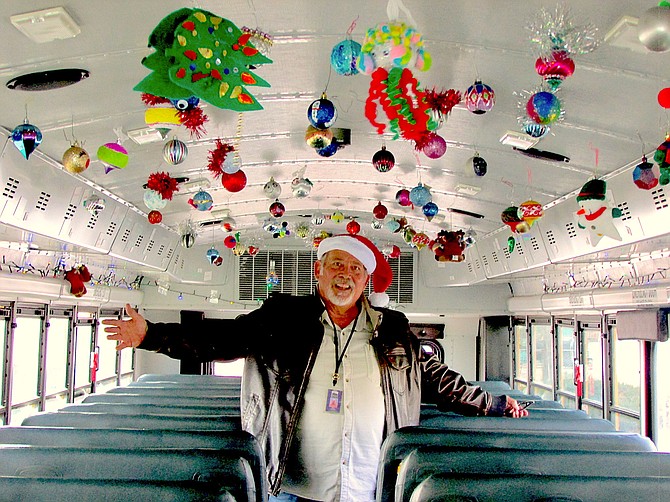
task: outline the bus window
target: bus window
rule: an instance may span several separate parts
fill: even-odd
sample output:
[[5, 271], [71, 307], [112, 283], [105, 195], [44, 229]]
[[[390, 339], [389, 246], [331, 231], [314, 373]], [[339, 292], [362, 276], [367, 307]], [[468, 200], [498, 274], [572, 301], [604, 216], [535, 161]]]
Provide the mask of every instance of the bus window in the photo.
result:
[[10, 425], [19, 425], [24, 418], [39, 411], [38, 390], [39, 363], [40, 353], [40, 339], [42, 328], [42, 317], [17, 315], [15, 328], [13, 334], [12, 352], [10, 358], [12, 366], [11, 389], [12, 408], [10, 417]]
[[53, 411], [62, 407], [67, 403], [67, 380], [68, 358], [68, 344], [71, 320], [67, 317], [56, 317], [52, 316], [49, 320], [49, 326], [47, 330], [46, 353], [45, 390], [46, 397], [45, 406], [45, 411]]
[[554, 394], [553, 392], [554, 384], [553, 339], [550, 325], [531, 323], [531, 346], [532, 356], [531, 389], [530, 393], [539, 395], [544, 399], [554, 400]]
[[558, 383], [557, 387], [559, 400], [564, 407], [569, 408], [576, 408], [576, 387], [574, 383], [574, 361], [577, 356], [574, 329], [572, 325], [565, 325], [557, 324], [556, 327], [558, 352], [557, 350], [558, 366]]
[[[6, 340], [8, 324], [6, 317], [0, 317], [0, 341], [2, 342], [2, 346], [0, 348], [0, 409], [2, 409], [2, 403], [4, 403], [4, 381], [2, 377], [5, 373], [5, 349], [7, 344]], [[4, 414], [0, 413], [0, 416], [4, 416]]]
[[652, 385], [655, 395], [655, 404], [653, 412], [655, 419], [655, 426], [656, 432], [655, 437], [656, 445], [660, 451], [670, 451], [670, 384], [670, 363], [670, 341], [658, 342], [654, 344], [655, 358], [655, 379]]
[[[108, 340], [103, 326], [98, 324], [97, 346], [98, 356], [98, 367], [96, 375], [96, 393], [104, 392], [117, 385], [118, 361], [119, 353], [116, 349], [117, 342], [114, 340]], [[108, 319], [119, 319], [118, 315], [101, 315], [99, 320]]]
[[588, 328], [582, 329], [584, 374], [583, 395], [584, 399], [582, 409], [595, 418], [603, 418], [603, 363], [602, 354], [601, 333], [600, 329]]
[[514, 378], [515, 388], [523, 391], [527, 390], [528, 384], [528, 347], [526, 325], [524, 324], [514, 324]]
[[611, 327], [611, 363], [612, 371], [611, 418], [617, 429], [622, 431], [640, 433], [641, 429], [640, 417], [641, 403], [641, 342], [637, 340], [618, 340], [616, 326]]
[[[77, 325], [75, 328], [76, 343], [75, 354], [75, 377], [74, 381], [75, 393], [77, 397], [83, 398], [89, 389], [90, 385], [90, 362], [93, 327], [90, 323], [83, 325]], [[82, 399], [75, 399], [76, 402]]]

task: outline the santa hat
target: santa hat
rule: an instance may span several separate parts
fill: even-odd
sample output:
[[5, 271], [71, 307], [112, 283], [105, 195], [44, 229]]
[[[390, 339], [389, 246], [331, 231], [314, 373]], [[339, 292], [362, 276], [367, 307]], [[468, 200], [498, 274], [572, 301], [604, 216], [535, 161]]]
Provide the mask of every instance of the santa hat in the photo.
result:
[[319, 260], [328, 252], [334, 250], [340, 250], [349, 253], [361, 262], [372, 277], [373, 292], [369, 297], [370, 304], [377, 307], [382, 307], [388, 305], [390, 298], [385, 292], [391, 283], [393, 278], [393, 273], [389, 264], [384, 256], [374, 244], [368, 239], [359, 235], [342, 234], [331, 237], [322, 240], [317, 250], [317, 257]]
[[606, 196], [606, 181], [599, 179], [592, 179], [584, 184], [576, 198], [577, 202], [584, 200], [605, 200]]

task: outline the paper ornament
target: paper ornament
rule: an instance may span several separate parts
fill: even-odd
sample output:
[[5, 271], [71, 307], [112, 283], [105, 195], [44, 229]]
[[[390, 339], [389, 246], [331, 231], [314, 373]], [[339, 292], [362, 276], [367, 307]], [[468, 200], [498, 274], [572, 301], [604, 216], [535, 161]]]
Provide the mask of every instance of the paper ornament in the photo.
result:
[[622, 213], [619, 208], [611, 208], [606, 200], [606, 181], [599, 179], [593, 179], [584, 184], [576, 198], [580, 208], [576, 213], [578, 226], [580, 229], [587, 230], [589, 234], [589, 240], [592, 246], [596, 246], [605, 235], [617, 241], [623, 240], [614, 224], [613, 219], [621, 217]]

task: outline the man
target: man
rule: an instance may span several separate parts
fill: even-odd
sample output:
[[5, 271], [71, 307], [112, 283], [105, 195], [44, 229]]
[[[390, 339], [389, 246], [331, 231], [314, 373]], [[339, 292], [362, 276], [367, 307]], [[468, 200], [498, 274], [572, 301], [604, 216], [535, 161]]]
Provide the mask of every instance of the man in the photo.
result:
[[257, 310], [233, 320], [204, 319], [193, 326], [174, 324], [149, 323], [127, 304], [128, 321], [105, 320], [108, 338], [119, 342], [118, 349], [133, 347], [160, 352], [176, 358], [188, 357], [203, 361], [245, 358], [241, 403], [242, 427], [257, 437], [264, 448], [269, 484], [273, 500], [373, 501], [380, 447], [384, 437], [399, 427], [419, 424], [420, 402], [434, 402], [441, 408], [468, 415], [527, 416], [515, 400], [505, 396], [494, 396], [477, 387], [469, 386], [463, 377], [434, 358], [419, 362], [419, 344], [403, 314], [389, 309], [373, 307], [363, 293], [371, 275], [375, 292], [369, 298], [389, 302], [385, 292], [393, 277], [389, 264], [372, 242], [362, 236], [341, 235], [324, 239], [319, 246], [313, 271], [318, 283], [316, 296], [273, 295]]

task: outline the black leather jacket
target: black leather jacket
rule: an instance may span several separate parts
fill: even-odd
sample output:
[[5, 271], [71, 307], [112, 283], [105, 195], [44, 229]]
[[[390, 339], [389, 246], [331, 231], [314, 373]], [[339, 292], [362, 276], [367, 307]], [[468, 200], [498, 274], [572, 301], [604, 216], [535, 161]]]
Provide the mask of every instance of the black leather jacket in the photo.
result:
[[[271, 297], [259, 308], [234, 320], [204, 319], [193, 325], [150, 323], [146, 336], [139, 348], [163, 353], [174, 358], [188, 358], [203, 361], [246, 358], [241, 399], [241, 413], [242, 427], [257, 437], [264, 449], [270, 492], [278, 494], [310, 375], [324, 334], [321, 316], [326, 309], [318, 296], [302, 297], [279, 294]], [[419, 362], [419, 341], [409, 329], [408, 319], [401, 313], [386, 309], [373, 309], [380, 314], [371, 339], [381, 371], [381, 379], [385, 400], [385, 436], [399, 427], [419, 424], [420, 402], [436, 403], [440, 408], [467, 415], [503, 415], [505, 408], [505, 397], [493, 396], [480, 388], [467, 385], [464, 377], [433, 358]], [[366, 299], [362, 299], [366, 308], [371, 309]]]

